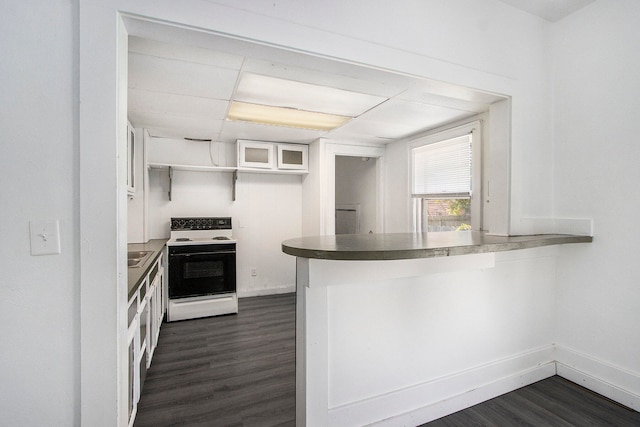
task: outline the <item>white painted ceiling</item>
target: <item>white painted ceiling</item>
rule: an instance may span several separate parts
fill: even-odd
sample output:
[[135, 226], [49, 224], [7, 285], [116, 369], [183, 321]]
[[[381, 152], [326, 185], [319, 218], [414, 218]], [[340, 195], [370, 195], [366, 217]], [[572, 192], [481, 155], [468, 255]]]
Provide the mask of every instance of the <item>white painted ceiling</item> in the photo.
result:
[[[134, 127], [146, 128], [152, 136], [172, 138], [194, 138], [233, 143], [238, 139], [306, 143], [322, 137], [340, 142], [386, 143], [487, 111], [490, 104], [504, 98], [500, 96], [442, 83], [363, 67], [345, 63], [178, 28], [159, 28], [158, 24], [138, 23], [129, 28], [129, 65], [128, 116]], [[355, 106], [345, 105], [349, 99], [338, 102], [333, 96], [314, 98], [313, 110], [338, 113], [360, 108], [358, 115], [343, 126], [330, 131], [307, 130], [226, 120], [226, 115], [231, 101], [235, 99], [249, 99], [255, 102], [266, 98], [271, 105], [300, 108], [295, 104], [293, 88], [280, 93], [249, 93], [238, 88], [243, 76], [259, 81], [263, 78], [275, 78], [293, 82], [283, 87], [295, 88], [298, 82], [355, 93]]]

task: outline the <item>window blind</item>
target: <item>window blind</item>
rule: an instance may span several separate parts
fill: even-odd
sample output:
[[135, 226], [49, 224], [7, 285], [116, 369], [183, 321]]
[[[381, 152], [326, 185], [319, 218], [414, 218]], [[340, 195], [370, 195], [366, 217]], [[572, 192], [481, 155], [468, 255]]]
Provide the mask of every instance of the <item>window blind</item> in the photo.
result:
[[419, 147], [413, 148], [413, 183], [412, 196], [418, 198], [437, 199], [471, 197], [472, 157], [472, 133]]

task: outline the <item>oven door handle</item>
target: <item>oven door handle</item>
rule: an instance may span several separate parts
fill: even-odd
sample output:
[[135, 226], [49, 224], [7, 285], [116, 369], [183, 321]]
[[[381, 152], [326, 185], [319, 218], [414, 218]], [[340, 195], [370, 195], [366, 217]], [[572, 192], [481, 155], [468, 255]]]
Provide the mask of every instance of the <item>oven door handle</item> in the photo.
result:
[[223, 254], [221, 255], [228, 254], [236, 254], [236, 251], [227, 250], [225, 251], [206, 252], [184, 253], [176, 253], [170, 254], [170, 257], [177, 257], [175, 256], [183, 257], [187, 257], [201, 255], [214, 255]]

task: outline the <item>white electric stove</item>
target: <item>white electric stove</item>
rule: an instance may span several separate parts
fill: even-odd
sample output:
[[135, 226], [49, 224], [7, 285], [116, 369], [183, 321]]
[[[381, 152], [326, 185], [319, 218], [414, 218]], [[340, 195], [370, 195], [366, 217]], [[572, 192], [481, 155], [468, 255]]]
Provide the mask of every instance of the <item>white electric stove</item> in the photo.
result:
[[233, 237], [232, 219], [228, 217], [181, 217], [171, 219], [171, 234], [168, 243], [168, 306], [167, 315], [168, 321], [182, 320], [226, 314], [238, 313], [238, 305], [236, 287], [236, 241]]

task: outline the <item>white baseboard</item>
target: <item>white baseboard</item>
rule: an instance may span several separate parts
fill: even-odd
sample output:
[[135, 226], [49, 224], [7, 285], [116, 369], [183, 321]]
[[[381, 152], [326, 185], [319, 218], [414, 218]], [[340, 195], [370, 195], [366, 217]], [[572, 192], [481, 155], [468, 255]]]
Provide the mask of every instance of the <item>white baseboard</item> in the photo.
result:
[[237, 290], [237, 294], [239, 298], [272, 295], [290, 293], [296, 292], [296, 287], [295, 283], [290, 285], [286, 285], [275, 288], [253, 289], [241, 290]]
[[630, 408], [640, 412], [640, 374], [617, 367], [574, 350], [563, 346], [558, 346], [556, 352], [557, 374], [562, 377]]
[[[330, 425], [335, 426], [367, 425], [385, 427], [415, 426], [434, 420], [544, 379], [554, 375], [558, 375], [637, 411], [640, 411], [640, 374], [623, 369], [562, 346], [550, 345], [488, 364], [460, 372], [410, 387], [334, 408], [329, 410]], [[439, 400], [429, 401], [429, 396], [438, 396]], [[412, 406], [416, 409], [407, 410], [406, 406]]]
[[[551, 345], [546, 347], [517, 355], [485, 365], [470, 369], [410, 387], [334, 408], [329, 410], [330, 425], [337, 426], [370, 425], [377, 426], [410, 426], [423, 424], [549, 377], [557, 374], [553, 356], [555, 347]], [[435, 400], [429, 401], [429, 396], [433, 396]], [[389, 414], [397, 414], [390, 417]]]

